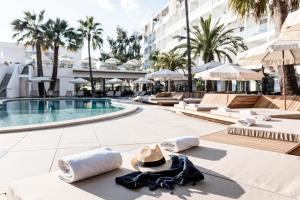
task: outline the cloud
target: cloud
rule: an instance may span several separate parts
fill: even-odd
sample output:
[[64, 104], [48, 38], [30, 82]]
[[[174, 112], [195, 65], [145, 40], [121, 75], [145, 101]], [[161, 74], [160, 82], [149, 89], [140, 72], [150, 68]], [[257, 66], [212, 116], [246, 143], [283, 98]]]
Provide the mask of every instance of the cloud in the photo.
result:
[[132, 11], [136, 10], [140, 7], [138, 3], [137, 4], [137, 0], [121, 0], [121, 3], [120, 1], [122, 9], [125, 9], [127, 11]]
[[113, 4], [113, 0], [97, 0], [99, 6], [104, 9], [108, 11], [115, 11], [115, 5]]

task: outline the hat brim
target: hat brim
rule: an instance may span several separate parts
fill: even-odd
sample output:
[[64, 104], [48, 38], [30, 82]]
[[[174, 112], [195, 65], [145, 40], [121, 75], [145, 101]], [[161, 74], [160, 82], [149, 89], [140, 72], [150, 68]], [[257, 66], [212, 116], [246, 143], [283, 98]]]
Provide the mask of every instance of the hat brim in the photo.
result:
[[135, 157], [131, 160], [131, 164], [133, 168], [140, 172], [157, 172], [167, 170], [171, 168], [172, 164], [172, 160], [170, 158], [165, 160], [167, 161], [163, 165], [156, 167], [143, 167], [138, 165], [138, 163], [137, 156]]

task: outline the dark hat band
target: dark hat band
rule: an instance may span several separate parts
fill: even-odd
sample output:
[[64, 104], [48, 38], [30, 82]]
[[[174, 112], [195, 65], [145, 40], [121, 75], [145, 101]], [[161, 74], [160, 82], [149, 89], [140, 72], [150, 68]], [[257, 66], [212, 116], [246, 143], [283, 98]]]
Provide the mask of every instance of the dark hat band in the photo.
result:
[[157, 161], [149, 162], [145, 162], [137, 161], [138, 166], [143, 167], [157, 167], [162, 165], [166, 163], [166, 161], [164, 157], [163, 158]]

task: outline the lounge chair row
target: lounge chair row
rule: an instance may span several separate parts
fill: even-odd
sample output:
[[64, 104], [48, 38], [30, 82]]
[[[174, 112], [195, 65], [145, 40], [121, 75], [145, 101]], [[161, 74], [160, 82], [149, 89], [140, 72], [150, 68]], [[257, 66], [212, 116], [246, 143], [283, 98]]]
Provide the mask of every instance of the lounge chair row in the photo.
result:
[[163, 92], [155, 95], [147, 96], [139, 96], [133, 100], [137, 101], [141, 101], [140, 102], [153, 104], [167, 106], [177, 104], [184, 99], [184, 93], [176, 92]]

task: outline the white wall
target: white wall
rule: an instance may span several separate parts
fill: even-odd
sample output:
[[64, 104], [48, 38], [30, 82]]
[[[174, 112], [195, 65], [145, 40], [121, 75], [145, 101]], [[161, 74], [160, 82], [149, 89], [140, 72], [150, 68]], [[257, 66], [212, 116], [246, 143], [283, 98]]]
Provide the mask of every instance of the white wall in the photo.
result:
[[60, 94], [58, 95], [63, 96], [67, 95], [66, 94], [66, 91], [72, 91], [74, 95], [74, 84], [70, 83], [69, 81], [73, 79], [74, 78], [68, 77], [60, 77], [59, 80], [59, 90]]
[[19, 62], [17, 63], [25, 64], [25, 49], [23, 45], [19, 45], [15, 43], [12, 43], [0, 42], [0, 63], [8, 62], [13, 64]]
[[0, 65], [0, 85], [2, 81], [7, 72], [8, 72], [9, 66], [1, 64]]
[[6, 97], [9, 98], [15, 98], [20, 97], [20, 86], [19, 73], [19, 67], [21, 71], [22, 66], [20, 65], [15, 65], [14, 68], [12, 75], [9, 82], [8, 83], [6, 93]]

